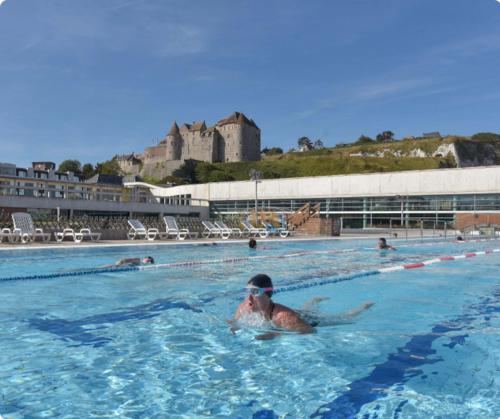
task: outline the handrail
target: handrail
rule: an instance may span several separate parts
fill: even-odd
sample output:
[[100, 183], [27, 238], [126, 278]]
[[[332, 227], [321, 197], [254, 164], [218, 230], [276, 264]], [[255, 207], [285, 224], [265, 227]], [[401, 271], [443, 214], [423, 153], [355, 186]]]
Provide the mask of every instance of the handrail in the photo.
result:
[[288, 217], [287, 220], [288, 230], [294, 230], [302, 225], [310, 218], [319, 216], [320, 214], [321, 203], [316, 203], [311, 207], [311, 203], [306, 203], [295, 212]]

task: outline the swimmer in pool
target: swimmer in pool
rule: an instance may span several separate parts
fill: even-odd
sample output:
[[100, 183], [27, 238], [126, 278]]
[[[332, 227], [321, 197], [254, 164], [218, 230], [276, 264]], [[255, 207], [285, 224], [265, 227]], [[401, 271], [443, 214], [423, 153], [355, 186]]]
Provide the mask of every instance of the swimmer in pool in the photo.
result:
[[250, 238], [248, 244], [249, 248], [252, 249], [256, 249], [257, 247], [257, 243], [255, 239], [254, 238]]
[[379, 238], [378, 241], [377, 245], [377, 249], [384, 250], [395, 250], [397, 249], [387, 243], [385, 238]]
[[154, 260], [152, 256], [147, 256], [142, 259], [138, 258], [128, 258], [122, 259], [117, 262], [116, 262], [115, 266], [134, 266], [150, 264], [154, 264]]
[[[344, 323], [347, 318], [351, 318], [356, 316], [365, 310], [371, 307], [374, 303], [370, 302], [365, 303], [360, 307], [340, 316], [334, 316], [335, 321], [320, 316], [311, 309], [314, 305], [325, 299], [318, 297], [312, 300], [304, 306], [303, 310], [297, 311], [280, 304], [274, 303], [272, 299], [273, 291], [273, 286], [271, 278], [264, 274], [258, 274], [250, 279], [247, 284], [246, 290], [248, 295], [245, 299], [238, 307], [232, 319], [227, 322], [231, 325], [231, 331], [234, 333], [237, 329], [236, 322], [244, 322], [256, 326], [269, 326], [281, 329], [287, 331], [302, 333], [313, 333], [315, 327], [321, 323], [323, 325], [330, 325]], [[263, 340], [268, 340], [280, 335], [282, 333], [276, 332], [268, 332], [256, 337], [256, 339]], [[328, 320], [327, 324], [323, 324], [323, 320]]]
[[113, 265], [108, 265], [102, 266], [105, 268], [115, 267], [132, 266], [137, 266], [142, 265], [153, 264], [155, 263], [153, 257], [149, 256], [147, 256], [142, 259], [138, 258], [127, 258], [121, 259], [118, 261]]

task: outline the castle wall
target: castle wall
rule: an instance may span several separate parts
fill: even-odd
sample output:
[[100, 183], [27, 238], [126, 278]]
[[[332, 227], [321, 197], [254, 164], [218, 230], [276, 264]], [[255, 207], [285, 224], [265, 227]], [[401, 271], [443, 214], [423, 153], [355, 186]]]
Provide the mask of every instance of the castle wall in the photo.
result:
[[210, 162], [213, 162], [214, 147], [213, 138], [208, 136], [206, 137], [202, 136], [200, 131], [189, 131], [182, 133], [183, 135], [184, 145], [182, 149], [182, 154], [181, 158], [184, 160], [191, 159]]
[[137, 175], [135, 174], [139, 174], [140, 170], [140, 166], [139, 164], [135, 164], [128, 160], [117, 160], [118, 165], [123, 173]]
[[165, 140], [167, 144], [166, 145], [166, 160], [180, 160], [182, 153], [182, 138], [177, 135], [167, 135]]
[[226, 124], [220, 127], [217, 127], [220, 134], [224, 141], [224, 153], [222, 154], [224, 162], [233, 162], [242, 161], [242, 155], [243, 129], [242, 125], [234, 123], [236, 124]]
[[147, 159], [166, 159], [167, 151], [167, 146], [162, 144], [153, 147], [149, 147], [145, 149], [144, 156]]
[[254, 127], [246, 125], [242, 126], [242, 133], [241, 156], [240, 161], [255, 161], [260, 160], [261, 140], [260, 135], [260, 131]]

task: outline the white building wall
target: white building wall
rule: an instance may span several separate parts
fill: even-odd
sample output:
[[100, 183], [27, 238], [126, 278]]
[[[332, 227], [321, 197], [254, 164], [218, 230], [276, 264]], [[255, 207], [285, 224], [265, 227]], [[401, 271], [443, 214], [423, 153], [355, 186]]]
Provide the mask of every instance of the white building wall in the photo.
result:
[[[258, 186], [258, 199], [299, 199], [337, 197], [429, 195], [500, 193], [500, 166], [416, 171], [312, 177], [262, 180]], [[156, 189], [152, 191], [156, 196], [170, 196], [190, 194], [193, 199], [204, 199], [212, 201], [227, 200], [246, 200], [255, 198], [255, 184], [251, 181], [240, 181], [177, 186], [172, 188]]]

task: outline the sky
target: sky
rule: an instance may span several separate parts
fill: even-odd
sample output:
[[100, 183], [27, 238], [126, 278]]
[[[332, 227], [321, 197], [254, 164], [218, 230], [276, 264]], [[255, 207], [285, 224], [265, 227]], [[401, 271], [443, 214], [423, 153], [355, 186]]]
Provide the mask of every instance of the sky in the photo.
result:
[[205, 119], [210, 125], [238, 110], [253, 118], [262, 131], [262, 147], [293, 148], [301, 136], [322, 140], [326, 146], [353, 141], [363, 134], [373, 137], [383, 130], [392, 130], [398, 138], [436, 130], [444, 134], [470, 135], [479, 132], [500, 132], [500, 1], [494, 0], [163, 0], [0, 0], [0, 161], [29, 167], [32, 161], [62, 161], [70, 158], [94, 164], [111, 158], [116, 154], [139, 152], [163, 139], [175, 119], [179, 123]]

